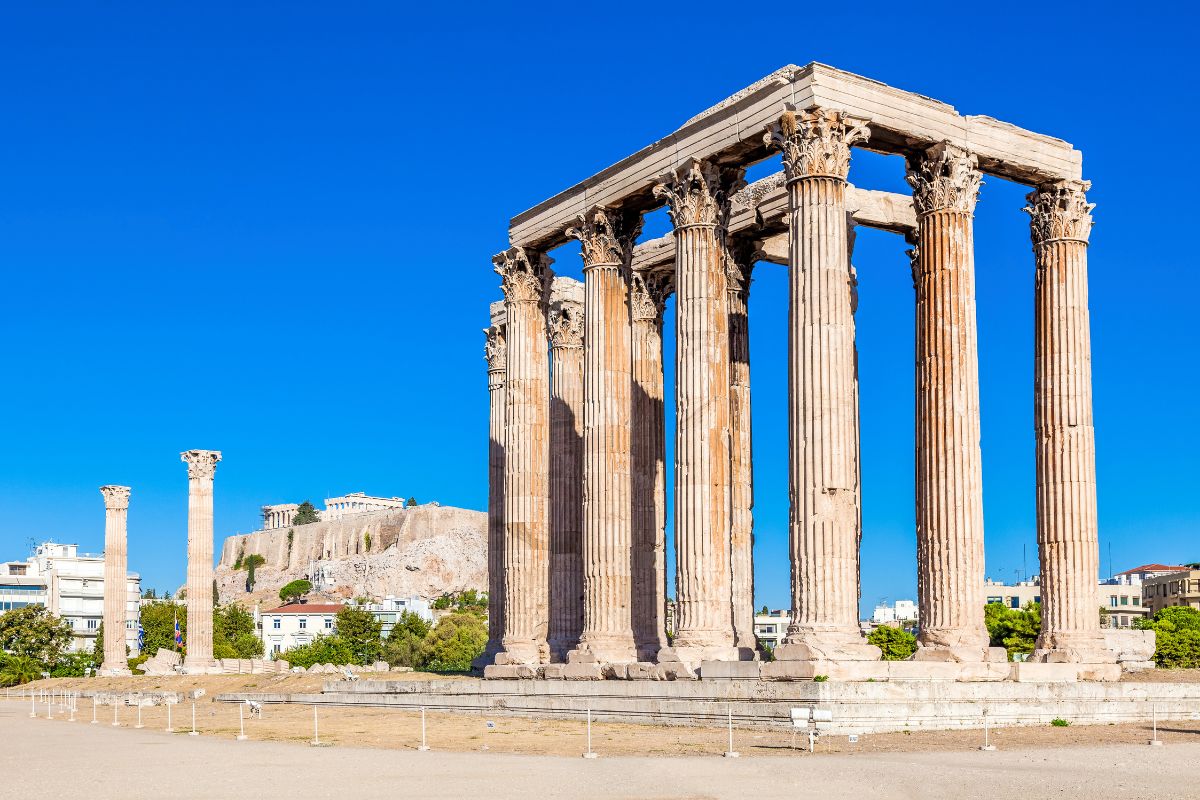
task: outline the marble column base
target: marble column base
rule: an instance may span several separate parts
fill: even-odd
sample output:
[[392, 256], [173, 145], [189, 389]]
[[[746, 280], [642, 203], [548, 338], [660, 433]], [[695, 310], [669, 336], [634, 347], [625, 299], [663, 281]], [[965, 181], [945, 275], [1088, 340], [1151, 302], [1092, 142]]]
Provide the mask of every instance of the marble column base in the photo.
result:
[[832, 634], [808, 633], [786, 638], [773, 651], [774, 661], [825, 661], [838, 662], [879, 661], [882, 656], [879, 648], [870, 644], [860, 635], [839, 633]]
[[1006, 648], [998, 647], [965, 645], [957, 646], [924, 645], [918, 642], [918, 648], [910, 660], [918, 662], [992, 663], [1008, 662], [1008, 658]]
[[627, 664], [637, 662], [640, 658], [631, 640], [623, 638], [606, 639], [596, 638], [581, 642], [573, 649], [567, 653], [566, 664]]

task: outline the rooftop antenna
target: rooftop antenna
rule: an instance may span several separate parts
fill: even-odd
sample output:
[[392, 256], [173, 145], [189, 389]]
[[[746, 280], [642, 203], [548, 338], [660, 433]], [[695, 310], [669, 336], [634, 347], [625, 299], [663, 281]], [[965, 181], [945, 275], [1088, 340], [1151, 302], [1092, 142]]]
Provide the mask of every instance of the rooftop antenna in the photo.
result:
[[1108, 556], [1109, 564], [1109, 568], [1110, 580], [1115, 574], [1113, 568], [1111, 546], [1111, 539], [1107, 544]]
[[1027, 580], [1027, 543], [1023, 541], [1022, 548], [1022, 581]]

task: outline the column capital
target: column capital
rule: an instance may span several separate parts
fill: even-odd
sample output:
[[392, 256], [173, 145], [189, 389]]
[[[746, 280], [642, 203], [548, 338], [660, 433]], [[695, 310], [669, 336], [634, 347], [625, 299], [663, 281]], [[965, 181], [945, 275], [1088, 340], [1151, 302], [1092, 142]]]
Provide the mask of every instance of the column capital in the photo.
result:
[[487, 363], [489, 372], [505, 372], [507, 365], [507, 350], [505, 336], [505, 324], [497, 324], [484, 329], [485, 339], [485, 352], [484, 356]]
[[932, 145], [918, 157], [910, 158], [906, 178], [913, 190], [914, 206], [919, 217], [937, 211], [955, 211], [970, 214], [974, 211], [982, 181], [977, 156], [948, 142]]
[[764, 139], [765, 145], [782, 150], [785, 173], [789, 183], [807, 177], [824, 176], [845, 180], [848, 175], [851, 145], [868, 140], [870, 134], [866, 121], [850, 117], [840, 111], [813, 107], [799, 113], [789, 110], [782, 115], [779, 121], [768, 126]]
[[181, 453], [181, 460], [188, 464], [188, 479], [213, 479], [217, 463], [222, 459], [221, 451], [201, 450], [190, 450]]
[[753, 267], [756, 261], [760, 259], [761, 253], [755, 241], [744, 238], [737, 238], [731, 240], [723, 250], [723, 258], [726, 275], [727, 291], [732, 295], [737, 295], [744, 300], [748, 298]]
[[597, 206], [577, 216], [577, 226], [566, 230], [566, 236], [579, 240], [585, 270], [594, 267], [627, 264], [631, 262], [633, 245], [642, 229], [642, 214], [601, 206]]
[[1025, 198], [1029, 204], [1023, 210], [1031, 215], [1031, 234], [1035, 248], [1054, 241], [1065, 240], [1087, 243], [1093, 223], [1091, 212], [1096, 205], [1087, 202], [1086, 193], [1092, 185], [1087, 181], [1058, 181], [1040, 185]]
[[584, 339], [584, 313], [583, 304], [573, 301], [560, 301], [551, 311], [549, 316], [548, 331], [552, 349], [582, 348]]
[[732, 195], [744, 186], [744, 169], [719, 167], [711, 162], [697, 159], [692, 159], [687, 163], [660, 177], [653, 191], [655, 197], [661, 198], [667, 203], [669, 215], [676, 230], [695, 225], [727, 227]]
[[657, 322], [664, 311], [666, 301], [673, 291], [672, 276], [668, 273], [645, 270], [635, 270], [632, 275], [631, 284], [631, 297], [632, 317], [634, 321], [648, 321]]
[[99, 488], [103, 496], [106, 509], [113, 510], [127, 509], [131, 490], [131, 488], [126, 486], [107, 485]]
[[501, 285], [507, 303], [528, 302], [546, 302], [553, 272], [549, 269], [553, 259], [541, 252], [515, 246], [493, 257], [494, 271], [502, 277]]

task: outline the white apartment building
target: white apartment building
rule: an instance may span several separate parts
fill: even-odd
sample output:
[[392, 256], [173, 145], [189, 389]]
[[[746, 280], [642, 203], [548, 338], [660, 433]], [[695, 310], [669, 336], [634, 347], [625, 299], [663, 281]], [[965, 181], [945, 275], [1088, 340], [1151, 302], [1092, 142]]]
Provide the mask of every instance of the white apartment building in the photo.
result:
[[402, 613], [407, 611], [416, 614], [428, 623], [432, 624], [434, 620], [433, 610], [429, 601], [423, 599], [416, 595], [406, 598], [396, 598], [389, 595], [381, 601], [362, 606], [372, 613], [382, 626], [381, 634], [382, 638], [386, 639]]
[[324, 604], [301, 602], [294, 602], [258, 613], [258, 634], [263, 643], [265, 656], [269, 658], [279, 655], [294, 647], [311, 643], [317, 636], [330, 635], [336, 632], [336, 614], [344, 608], [344, 604]]
[[[1131, 628], [1136, 620], [1146, 616], [1148, 611], [1142, 604], [1142, 580], [1137, 571], [1143, 567], [1117, 574], [1113, 579], [1098, 581], [1098, 594], [1099, 606], [1108, 612], [1103, 623], [1105, 627], [1121, 629]], [[985, 583], [986, 603], [999, 603], [1009, 608], [1022, 608], [1029, 602], [1042, 602], [1039, 576], [1033, 576], [1030, 580], [1017, 582], [1011, 585], [989, 579]]]
[[754, 620], [755, 634], [760, 647], [771, 649], [779, 645], [786, 635], [790, 620], [790, 611], [785, 609], [769, 610], [765, 613], [756, 613]]
[[[33, 604], [43, 605], [69, 624], [75, 634], [70, 650], [74, 652], [90, 650], [94, 647], [97, 631], [103, 618], [104, 578], [104, 555], [79, 553], [77, 545], [46, 542], [36, 546], [33, 555], [23, 562], [16, 561], [0, 563], [0, 612]], [[132, 656], [138, 654], [138, 637], [140, 618], [140, 577], [135, 573], [127, 573], [126, 641]]]
[[883, 603], [876, 606], [873, 612], [871, 623], [876, 626], [893, 623], [917, 622], [918, 612], [915, 600], [896, 600], [891, 606]]

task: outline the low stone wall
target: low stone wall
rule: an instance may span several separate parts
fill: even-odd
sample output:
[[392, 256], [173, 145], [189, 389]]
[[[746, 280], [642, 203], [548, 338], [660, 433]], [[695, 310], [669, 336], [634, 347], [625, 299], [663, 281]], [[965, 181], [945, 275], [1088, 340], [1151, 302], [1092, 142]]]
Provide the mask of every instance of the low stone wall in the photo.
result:
[[1079, 725], [1148, 721], [1155, 709], [1159, 720], [1200, 720], [1200, 683], [1042, 683], [926, 681], [791, 683], [734, 680], [714, 681], [613, 681], [575, 682], [538, 680], [516, 681], [362, 681], [326, 683], [322, 693], [292, 695], [249, 693], [219, 695], [216, 700], [236, 702], [247, 700], [314, 705], [359, 705], [388, 708], [569, 719], [583, 719], [589, 708], [596, 720], [663, 725], [722, 725], [730, 713], [736, 726], [746, 728], [788, 728], [793, 708], [822, 708], [833, 713], [832, 733], [878, 733], [895, 731], [982, 728], [985, 715], [992, 726], [1045, 725], [1057, 717]]

